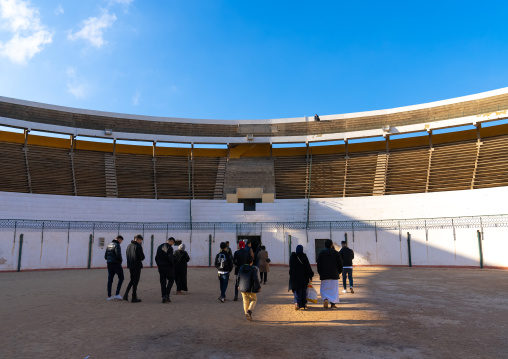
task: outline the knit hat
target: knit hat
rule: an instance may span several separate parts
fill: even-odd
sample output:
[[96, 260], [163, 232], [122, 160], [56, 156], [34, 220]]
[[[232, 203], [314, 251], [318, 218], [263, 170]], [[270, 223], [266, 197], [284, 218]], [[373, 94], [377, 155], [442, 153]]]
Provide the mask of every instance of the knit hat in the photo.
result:
[[239, 241], [239, 247], [240, 249], [244, 249], [245, 247], [245, 242], [243, 241]]

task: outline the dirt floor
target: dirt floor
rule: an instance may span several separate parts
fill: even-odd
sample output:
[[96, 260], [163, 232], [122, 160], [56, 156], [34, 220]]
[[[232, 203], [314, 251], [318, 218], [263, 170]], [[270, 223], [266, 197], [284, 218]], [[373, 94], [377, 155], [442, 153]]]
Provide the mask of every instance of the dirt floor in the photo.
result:
[[[232, 301], [234, 294], [233, 279], [228, 289], [228, 302], [218, 302], [219, 284], [216, 271], [211, 268], [189, 268], [189, 292], [183, 296], [172, 295], [172, 303], [161, 304], [157, 270], [147, 268], [142, 271], [139, 294], [143, 302], [106, 301], [106, 269], [85, 270], [0, 273], [0, 358], [259, 358], [495, 358], [508, 357], [508, 271], [504, 270], [358, 267], [354, 269], [355, 294], [342, 294], [339, 309], [324, 309], [321, 303], [311, 305], [308, 311], [294, 311], [292, 293], [287, 291], [288, 267], [271, 267], [267, 285], [263, 286], [251, 323], [245, 320], [241, 302]], [[315, 286], [319, 293], [319, 280], [314, 280]]]

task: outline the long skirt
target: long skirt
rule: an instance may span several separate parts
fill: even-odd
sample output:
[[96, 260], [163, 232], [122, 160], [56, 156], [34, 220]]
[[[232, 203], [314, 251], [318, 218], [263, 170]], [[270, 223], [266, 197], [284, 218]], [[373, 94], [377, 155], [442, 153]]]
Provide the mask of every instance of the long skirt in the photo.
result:
[[296, 289], [298, 290], [293, 290], [295, 304], [297, 304], [299, 308], [303, 308], [306, 307], [306, 300], [307, 288], [305, 287], [306, 288]]
[[320, 294], [323, 301], [327, 300], [331, 303], [339, 303], [339, 289], [338, 280], [322, 280], [321, 283]]
[[188, 291], [187, 284], [187, 267], [176, 267], [175, 270], [175, 276], [176, 290], [179, 291]]

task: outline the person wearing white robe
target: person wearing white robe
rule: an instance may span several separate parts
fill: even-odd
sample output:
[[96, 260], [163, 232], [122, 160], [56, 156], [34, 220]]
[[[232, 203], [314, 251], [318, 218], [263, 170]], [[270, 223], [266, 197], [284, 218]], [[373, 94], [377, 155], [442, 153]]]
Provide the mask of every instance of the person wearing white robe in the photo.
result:
[[336, 308], [336, 304], [339, 303], [339, 285], [338, 281], [343, 268], [342, 260], [338, 252], [333, 247], [333, 242], [330, 240], [325, 240], [325, 249], [319, 253], [317, 264], [317, 270], [320, 276], [321, 284], [320, 292], [324, 308], [328, 308], [328, 304], [330, 303], [332, 308]]

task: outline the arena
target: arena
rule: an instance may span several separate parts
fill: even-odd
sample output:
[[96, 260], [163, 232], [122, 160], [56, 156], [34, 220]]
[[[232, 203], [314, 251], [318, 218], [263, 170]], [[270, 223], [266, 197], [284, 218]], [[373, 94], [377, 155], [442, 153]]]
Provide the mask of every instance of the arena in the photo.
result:
[[[503, 199], [508, 197], [508, 88], [469, 96], [394, 109], [338, 115], [283, 119], [226, 121], [152, 117], [76, 109], [0, 97], [0, 154], [3, 166], [0, 175], [0, 266], [3, 327], [18, 328], [2, 335], [2, 357], [206, 357], [285, 357], [301, 355], [324, 358], [345, 353], [358, 357], [501, 357], [506, 351], [506, 285], [508, 217]], [[296, 246], [301, 244], [313, 265], [327, 238], [338, 244], [344, 239], [355, 252], [358, 293], [343, 295], [338, 311], [325, 312], [316, 304], [308, 312], [294, 312], [287, 288], [287, 263]], [[224, 240], [234, 245], [240, 240], [267, 247], [273, 265], [268, 286], [264, 286], [255, 319], [247, 327], [239, 303], [217, 301], [218, 283], [212, 261]], [[131, 304], [106, 302], [104, 247], [119, 234], [129, 239], [142, 233], [146, 255], [140, 288], [144, 302], [137, 318], [128, 313]], [[170, 236], [182, 241], [190, 254], [189, 293], [165, 308], [161, 308], [154, 261], [155, 249]], [[105, 347], [102, 343], [118, 340], [122, 345]], [[241, 344], [259, 348], [257, 353], [248, 352]], [[167, 311], [167, 324], [161, 315]], [[237, 337], [243, 331], [248, 339]]]

